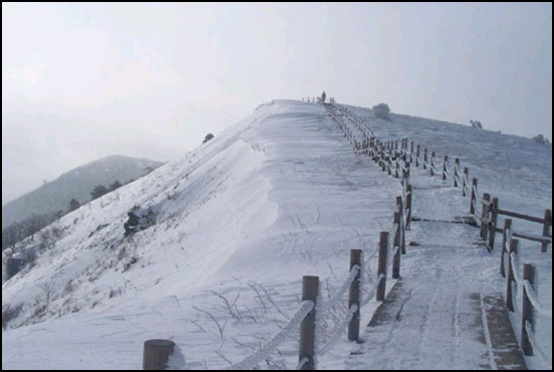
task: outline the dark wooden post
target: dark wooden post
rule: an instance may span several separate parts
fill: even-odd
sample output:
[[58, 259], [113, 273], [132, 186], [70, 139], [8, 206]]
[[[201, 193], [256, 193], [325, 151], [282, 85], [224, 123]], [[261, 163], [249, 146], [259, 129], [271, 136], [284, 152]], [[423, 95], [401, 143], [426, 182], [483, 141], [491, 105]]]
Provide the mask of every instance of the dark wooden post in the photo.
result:
[[360, 290], [361, 278], [362, 256], [362, 250], [351, 250], [350, 265], [350, 270], [357, 266], [359, 267], [358, 272], [355, 278], [350, 287], [349, 294], [349, 309], [356, 305], [358, 307], [351, 320], [348, 327], [348, 340], [353, 341], [359, 341], [360, 317]]
[[423, 169], [425, 170], [427, 169], [428, 157], [428, 150], [426, 147], [424, 150], [424, 158]]
[[449, 156], [445, 155], [443, 165], [443, 180], [447, 180], [448, 170], [448, 157]]
[[413, 188], [411, 184], [407, 186], [406, 206], [407, 210], [406, 215], [406, 224], [405, 229], [409, 231], [411, 230], [412, 209], [413, 193]]
[[315, 370], [315, 362], [314, 358], [315, 354], [315, 327], [316, 307], [319, 290], [319, 277], [311, 276], [303, 276], [302, 298], [302, 302], [307, 301], [313, 301], [314, 307], [302, 321], [300, 328], [300, 338], [299, 361], [300, 362], [306, 358], [307, 362], [303, 364], [301, 370]]
[[470, 212], [473, 216], [476, 212], [477, 194], [478, 181], [477, 178], [473, 178], [472, 185], [470, 208]]
[[[530, 339], [531, 335], [528, 334], [527, 330], [526, 323], [530, 324], [531, 331], [534, 332], [535, 326], [535, 317], [534, 308], [529, 297], [529, 295], [525, 286], [523, 286], [523, 299], [522, 322], [521, 345], [523, 351], [526, 356], [533, 356], [533, 348]], [[531, 285], [532, 290], [535, 290], [535, 266], [532, 264], [524, 264], [523, 279], [528, 281]]]
[[435, 176], [435, 152], [432, 152], [431, 159], [431, 164], [430, 168], [431, 172], [431, 176]]
[[392, 276], [394, 280], [400, 278], [401, 254], [401, 229], [402, 231], [400, 211], [399, 212], [394, 213], [394, 223], [399, 225], [394, 232], [393, 247], [394, 255], [393, 259], [393, 263]]
[[510, 252], [509, 251], [509, 244], [512, 244], [509, 240], [512, 228], [512, 220], [510, 219], [505, 219], [504, 222], [503, 238], [501, 254], [501, 261], [500, 272], [503, 277], [506, 277], [505, 264], [505, 254]]
[[488, 218], [490, 205], [489, 204], [491, 199], [491, 195], [487, 193], [485, 193], [483, 197], [482, 208], [481, 228], [480, 233], [481, 231], [481, 237], [485, 242], [487, 241], [488, 229]]
[[493, 250], [495, 245], [496, 235], [496, 231], [498, 215], [499, 203], [499, 199], [497, 198], [493, 198], [492, 205], [491, 220], [489, 226], [489, 246], [491, 250]]
[[415, 142], [411, 141], [410, 149], [410, 153], [413, 154], [414, 152], [414, 143]]
[[467, 183], [469, 176], [469, 169], [470, 168], [466, 167], [464, 169], [464, 174], [463, 185], [462, 194], [465, 198], [467, 195], [467, 189], [468, 185]]
[[400, 214], [401, 237], [401, 250], [402, 254], [406, 254], [405, 232], [404, 219], [404, 209], [402, 196], [397, 196], [396, 201], [397, 208]]
[[519, 240], [513, 238], [510, 244], [510, 248], [508, 260], [508, 265], [507, 288], [507, 307], [510, 312], [515, 312], [515, 307], [513, 295], [513, 283], [515, 280], [515, 274], [513, 270], [512, 257], [512, 253], [517, 255], [519, 248]]
[[459, 187], [459, 175], [460, 159], [458, 158], [455, 159], [454, 178], [454, 187]]
[[[550, 210], [546, 210], [545, 213], [545, 222], [543, 226], [543, 237], [547, 237], [551, 236], [552, 220], [552, 211]], [[542, 253], [546, 253], [548, 251], [548, 247], [549, 243], [545, 242], [542, 243], [541, 251]]]
[[387, 262], [389, 239], [389, 232], [381, 232], [380, 237], [380, 244], [378, 266], [378, 274], [379, 280], [377, 285], [376, 298], [377, 301], [384, 301], [386, 294], [386, 286], [387, 266]]
[[416, 151], [416, 168], [419, 167], [420, 157], [420, 146], [418, 143]]
[[161, 340], [155, 339], [153, 340], [149, 340], [144, 343], [143, 360], [143, 370], [166, 370], [168, 360], [170, 355], [174, 353], [175, 343], [168, 340]]

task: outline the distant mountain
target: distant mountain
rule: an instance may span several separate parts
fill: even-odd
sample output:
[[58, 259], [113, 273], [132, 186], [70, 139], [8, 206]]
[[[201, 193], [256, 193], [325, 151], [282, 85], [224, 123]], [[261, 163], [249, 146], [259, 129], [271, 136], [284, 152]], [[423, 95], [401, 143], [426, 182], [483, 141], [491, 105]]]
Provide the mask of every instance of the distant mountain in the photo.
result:
[[74, 197], [81, 205], [91, 200], [91, 192], [95, 186], [102, 185], [108, 186], [117, 181], [123, 185], [148, 173], [162, 164], [161, 162], [145, 159], [141, 159], [118, 155], [114, 155], [100, 159], [74, 169], [63, 174], [55, 180], [44, 184], [39, 188], [5, 204], [2, 208], [2, 228], [23, 220], [37, 213], [37, 215], [56, 212], [60, 210], [67, 211], [70, 202]]

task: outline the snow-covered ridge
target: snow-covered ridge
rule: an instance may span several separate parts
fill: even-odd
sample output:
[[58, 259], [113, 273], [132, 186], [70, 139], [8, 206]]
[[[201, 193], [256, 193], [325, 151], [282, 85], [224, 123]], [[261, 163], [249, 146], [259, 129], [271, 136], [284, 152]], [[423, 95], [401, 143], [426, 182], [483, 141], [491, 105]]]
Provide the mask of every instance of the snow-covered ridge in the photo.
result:
[[[276, 219], [276, 204], [269, 201], [268, 196], [271, 186], [270, 179], [258, 173], [265, 154], [240, 133], [244, 131], [240, 129], [233, 134], [203, 146], [178, 162], [166, 165], [138, 181], [90, 203], [60, 220], [55, 227], [61, 231], [62, 238], [37, 257], [33, 265], [3, 285], [3, 303], [24, 304], [24, 312], [13, 325], [39, 321], [45, 318], [78, 311], [82, 308], [95, 307], [108, 300], [111, 293], [122, 293], [131, 285], [147, 292], [163, 279], [168, 281], [166, 292], [175, 293], [182, 288], [189, 288], [206, 279], [231, 256], [249, 232], [259, 233]], [[156, 210], [156, 225], [129, 238], [123, 238], [123, 226], [128, 213], [133, 207]], [[178, 279], [168, 280], [166, 266], [179, 263], [174, 257], [186, 257], [186, 270]], [[145, 272], [130, 281], [126, 273], [134, 264]]]

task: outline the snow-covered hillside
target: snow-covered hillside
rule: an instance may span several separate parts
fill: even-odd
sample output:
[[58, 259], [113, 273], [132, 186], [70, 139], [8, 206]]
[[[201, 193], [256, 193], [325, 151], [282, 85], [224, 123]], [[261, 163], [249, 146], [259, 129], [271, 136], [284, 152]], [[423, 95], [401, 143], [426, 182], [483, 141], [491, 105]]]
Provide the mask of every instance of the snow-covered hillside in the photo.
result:
[[[282, 326], [298, 307], [302, 275], [320, 275], [326, 295], [333, 293], [347, 276], [350, 249], [364, 249], [368, 278], [375, 277], [378, 234], [391, 226], [396, 196], [403, 192], [398, 180], [385, 176], [367, 156], [356, 155], [336, 124], [328, 116], [321, 105], [281, 100], [259, 106], [249, 117], [176, 162], [166, 164], [141, 179], [95, 201], [62, 218], [56, 227], [62, 238], [45, 246], [32, 265], [2, 285], [3, 315], [8, 307], [15, 313], [2, 336], [2, 368], [140, 369], [143, 341], [154, 338], [172, 339], [181, 348], [189, 368], [219, 369], [239, 361]], [[507, 208], [538, 215], [552, 204], [552, 149], [539, 146], [529, 140], [428, 120], [395, 115], [391, 122], [374, 119], [369, 110], [355, 108], [356, 113], [366, 119], [366, 123], [383, 140], [409, 137], [441, 155], [461, 156], [463, 162], [480, 181], [480, 190], [493, 192]], [[150, 210], [155, 216], [155, 225], [126, 238], [123, 227], [130, 209]], [[274, 367], [296, 367], [297, 344], [294, 339], [286, 341], [271, 358]]]

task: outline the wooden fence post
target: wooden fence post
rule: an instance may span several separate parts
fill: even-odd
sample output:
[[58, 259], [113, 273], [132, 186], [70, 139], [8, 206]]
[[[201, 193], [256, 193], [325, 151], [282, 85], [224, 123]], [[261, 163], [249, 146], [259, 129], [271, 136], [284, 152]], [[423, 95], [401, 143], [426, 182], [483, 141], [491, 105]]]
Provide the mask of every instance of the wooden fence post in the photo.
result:
[[402, 179], [401, 183], [402, 185], [406, 185], [410, 183], [410, 172], [411, 164], [410, 162], [406, 162], [403, 167], [402, 172]]
[[491, 204], [492, 209], [491, 220], [489, 226], [489, 246], [491, 250], [495, 250], [494, 249], [496, 238], [496, 231], [498, 215], [499, 203], [499, 199], [497, 198], [493, 198], [492, 205]]
[[464, 169], [464, 174], [463, 185], [462, 194], [465, 198], [467, 195], [467, 191], [468, 183], [467, 183], [469, 176], [469, 169], [470, 168], [466, 167]]
[[458, 158], [455, 159], [454, 178], [454, 187], [459, 187], [459, 175], [460, 159]]
[[348, 327], [348, 341], [359, 341], [360, 317], [360, 287], [362, 264], [362, 250], [351, 250], [350, 267], [350, 271], [356, 266], [360, 267], [355, 278], [350, 287], [349, 294], [349, 309], [356, 304], [358, 308], [353, 315]]
[[386, 291], [387, 265], [389, 238], [389, 232], [381, 232], [380, 237], [380, 244], [378, 266], [378, 276], [379, 280], [377, 285], [376, 298], [377, 301], [385, 301]]
[[505, 264], [505, 255], [508, 251], [509, 254], [509, 248], [508, 244], [512, 244], [509, 242], [509, 238], [508, 234], [511, 233], [512, 227], [512, 220], [510, 219], [505, 219], [504, 222], [503, 238], [501, 254], [501, 261], [500, 272], [503, 277], [506, 277]]
[[483, 197], [482, 208], [481, 224], [481, 228], [480, 233], [481, 233], [481, 237], [485, 242], [487, 241], [488, 229], [488, 219], [491, 195], [487, 193], [485, 193]]
[[405, 232], [404, 219], [404, 211], [403, 200], [402, 196], [398, 196], [396, 199], [396, 204], [400, 214], [401, 238], [401, 250], [402, 254], [406, 254]]
[[432, 152], [431, 159], [431, 167], [430, 165], [431, 172], [431, 176], [435, 176], [435, 152]]
[[393, 261], [392, 276], [394, 280], [400, 278], [401, 254], [401, 229], [402, 231], [400, 211], [399, 212], [394, 213], [394, 223], [399, 225], [394, 232], [393, 244], [393, 248], [394, 254]]
[[449, 156], [445, 155], [443, 165], [443, 180], [447, 180], [448, 170], [448, 157]]
[[471, 199], [470, 210], [470, 214], [474, 215], [476, 212], [477, 192], [478, 182], [477, 178], [473, 178], [472, 185]]
[[510, 244], [510, 248], [508, 260], [508, 265], [507, 288], [507, 307], [510, 312], [515, 312], [515, 303], [514, 305], [515, 300], [513, 297], [513, 283], [515, 280], [515, 274], [513, 270], [512, 257], [512, 253], [518, 255], [519, 245], [519, 240], [513, 238]]
[[319, 277], [311, 276], [303, 276], [302, 298], [302, 302], [307, 301], [313, 301], [314, 307], [302, 321], [300, 328], [300, 338], [299, 361], [300, 362], [306, 358], [307, 362], [303, 364], [301, 370], [315, 370], [315, 362], [314, 358], [315, 354], [315, 327], [316, 307], [319, 290]]
[[153, 340], [149, 340], [144, 343], [143, 358], [143, 370], [166, 370], [168, 360], [170, 355], [174, 353], [175, 343], [168, 340], [161, 340], [155, 339]]
[[[522, 321], [521, 346], [523, 351], [526, 356], [533, 356], [533, 348], [530, 339], [531, 335], [528, 334], [526, 324], [528, 322], [532, 331], [534, 332], [535, 326], [535, 319], [534, 308], [530, 300], [529, 295], [525, 286], [523, 286], [523, 298]], [[532, 264], [524, 264], [523, 279], [529, 281], [533, 290], [535, 289], [535, 266]]]
[[[551, 238], [552, 231], [551, 233], [552, 223], [552, 211], [550, 210], [546, 210], [545, 213], [545, 222], [543, 226], [543, 237], [547, 237], [550, 236]], [[541, 252], [545, 254], [548, 250], [548, 245], [550, 245], [546, 242], [542, 242]]]
[[428, 150], [426, 147], [424, 150], [424, 156], [423, 169], [425, 170], [427, 169], [428, 157]]
[[420, 167], [419, 166], [420, 160], [420, 146], [418, 143], [416, 151], [416, 168]]
[[411, 230], [412, 209], [413, 193], [413, 188], [411, 184], [410, 183], [407, 187], [406, 206], [407, 210], [406, 215], [406, 224], [405, 229], [409, 231]]

